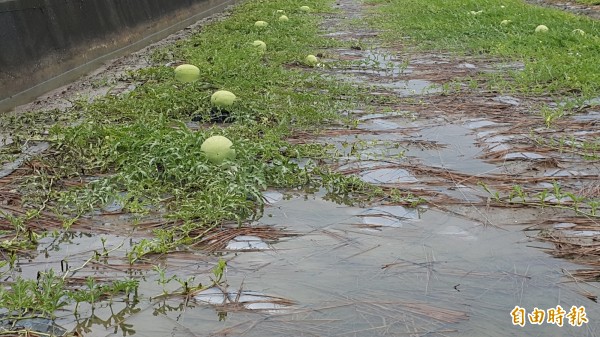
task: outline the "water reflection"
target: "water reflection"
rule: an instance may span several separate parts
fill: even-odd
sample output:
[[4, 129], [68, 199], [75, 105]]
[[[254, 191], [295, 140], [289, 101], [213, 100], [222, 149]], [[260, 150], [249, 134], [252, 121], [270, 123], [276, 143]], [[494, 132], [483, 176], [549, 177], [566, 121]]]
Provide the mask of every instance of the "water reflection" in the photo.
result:
[[200, 303], [213, 305], [217, 307], [219, 312], [224, 312], [240, 310], [244, 309], [249, 310], [256, 310], [264, 312], [278, 313], [291, 306], [294, 302], [284, 298], [267, 295], [261, 292], [246, 290], [230, 291], [219, 286], [213, 286], [194, 295], [194, 300]]
[[[97, 307], [92, 307], [89, 316], [83, 317], [76, 312], [74, 315], [76, 324], [73, 331], [80, 335], [88, 335], [93, 331], [97, 331], [100, 326], [107, 330], [111, 329], [113, 334], [122, 334], [122, 336], [132, 335], [136, 334], [136, 330], [133, 324], [127, 322], [127, 318], [140, 312], [141, 308], [138, 306], [139, 302], [137, 299], [131, 300], [126, 299], [125, 301], [117, 303], [110, 303], [106, 305]], [[124, 307], [117, 311], [113, 308], [124, 305]], [[97, 311], [101, 311], [101, 314], [97, 314]], [[104, 314], [106, 318], [100, 318]]]

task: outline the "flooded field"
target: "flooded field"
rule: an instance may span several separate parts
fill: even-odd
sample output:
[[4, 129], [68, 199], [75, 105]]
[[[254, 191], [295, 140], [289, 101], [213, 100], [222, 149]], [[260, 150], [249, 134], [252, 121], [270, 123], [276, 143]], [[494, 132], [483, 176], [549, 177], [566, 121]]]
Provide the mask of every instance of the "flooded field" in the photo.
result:
[[[130, 253], [148, 232], [168, 223], [157, 209], [144, 219], [127, 214], [117, 199], [107, 203], [105, 208], [84, 216], [72, 229], [39, 240], [37, 250], [12, 261], [23, 277], [40, 280], [40, 270], [71, 271], [69, 281], [84, 285], [92, 274], [98, 281], [128, 278], [140, 282], [134, 294], [101, 300], [97, 306], [70, 306], [57, 312], [55, 321], [42, 318], [7, 322], [0, 308], [0, 324], [15, 331], [32, 330], [53, 335], [106, 336], [596, 336], [600, 335], [600, 309], [597, 304], [599, 270], [596, 251], [599, 234], [595, 200], [600, 195], [598, 155], [600, 108], [596, 102], [587, 102], [578, 113], [556, 121], [558, 130], [546, 136], [545, 120], [536, 110], [548, 97], [520, 97], [489, 91], [473, 79], [479, 74], [522, 69], [522, 64], [440, 54], [423, 54], [399, 45], [381, 47], [377, 31], [347, 24], [348, 19], [362, 19], [368, 9], [357, 0], [339, 0], [334, 7], [337, 12], [324, 15], [323, 35], [340, 40], [359, 40], [364, 48], [333, 48], [322, 51], [325, 66], [305, 69], [371, 89], [373, 101], [357, 102], [355, 110], [339, 112], [356, 120], [356, 128], [328, 127], [316, 135], [292, 135], [290, 143], [318, 143], [328, 147], [335, 160], [323, 159], [332, 170], [384, 189], [401, 188], [403, 195], [350, 205], [349, 201], [320, 189], [311, 194], [300, 190], [270, 189], [262, 194], [266, 203], [262, 216], [247, 226], [223, 227], [197, 244], [163, 255], [157, 254], [131, 268]], [[565, 320], [561, 327], [553, 323], [514, 325], [513, 309], [552, 311], [560, 306], [568, 313], [583, 307], [588, 321], [577, 327]], [[28, 157], [47, 150], [48, 145], [41, 141], [24, 149], [20, 157], [0, 169], [1, 207], [11, 210], [11, 179]], [[183, 290], [200, 284], [212, 286], [187, 293]]]
[[[224, 335], [254, 336], [269, 335], [349, 335], [354, 336], [393, 335], [471, 335], [506, 336], [512, 308], [519, 306], [529, 311], [538, 308], [586, 306], [588, 318], [598, 317], [598, 309], [582, 295], [596, 291], [595, 286], [574, 283], [565, 277], [565, 271], [576, 269], [576, 265], [550, 256], [539, 249], [550, 247], [528, 239], [523, 233], [523, 219], [533, 220], [539, 215], [532, 211], [493, 213], [491, 222], [503, 224], [494, 226], [428, 207], [413, 208], [398, 206], [349, 207], [325, 200], [318, 195], [308, 197], [293, 194], [283, 199], [273, 200], [259, 224], [293, 231], [294, 235], [278, 239], [264, 239], [259, 236], [235, 236], [220, 256], [227, 260], [227, 289], [211, 288], [186, 299], [183, 295], [160, 298], [159, 277], [135, 273], [141, 282], [136, 299], [115, 299], [92, 310], [81, 308], [75, 322], [71, 314], [59, 315], [56, 323], [66, 330], [75, 330], [88, 336], [129, 335], [219, 336]], [[24, 271], [52, 267], [58, 269], [65, 258], [74, 266], [83, 263], [93, 250], [103, 250], [97, 235], [74, 235], [59, 242], [40, 242], [43, 253], [20, 266]], [[166, 278], [174, 276], [204, 280], [218, 257], [187, 253], [174, 255], [156, 261], [169, 266]], [[518, 328], [518, 335], [582, 336], [598, 334], [597, 326], [592, 322], [581, 327], [543, 325]], [[120, 272], [118, 259], [95, 262], [74, 275], [82, 278], [91, 273], [105, 277], [131, 276], [126, 271]], [[127, 238], [113, 235], [99, 235], [108, 250], [120, 247], [114, 254], [127, 250]], [[175, 291], [180, 284], [170, 281], [165, 288]], [[461, 211], [467, 214], [478, 210], [465, 207]]]

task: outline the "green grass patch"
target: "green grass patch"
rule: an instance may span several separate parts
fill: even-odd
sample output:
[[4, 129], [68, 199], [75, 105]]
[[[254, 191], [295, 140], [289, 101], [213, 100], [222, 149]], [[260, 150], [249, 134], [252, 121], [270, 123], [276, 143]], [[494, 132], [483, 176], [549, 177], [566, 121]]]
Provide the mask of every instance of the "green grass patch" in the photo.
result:
[[[514, 90], [537, 94], [568, 94], [584, 97], [597, 97], [600, 93], [600, 70], [597, 59], [600, 54], [600, 24], [595, 20], [570, 14], [562, 11], [529, 5], [517, 0], [500, 1], [494, 0], [478, 1], [438, 0], [426, 1], [408, 0], [386, 1], [373, 0], [368, 2], [382, 5], [375, 9], [376, 15], [370, 19], [371, 23], [384, 31], [383, 35], [389, 42], [404, 41], [427, 50], [446, 50], [473, 55], [484, 55], [525, 62], [525, 70], [512, 72]], [[545, 25], [550, 29], [545, 33], [535, 33], [537, 25]], [[576, 29], [582, 30], [585, 34], [577, 33]]]

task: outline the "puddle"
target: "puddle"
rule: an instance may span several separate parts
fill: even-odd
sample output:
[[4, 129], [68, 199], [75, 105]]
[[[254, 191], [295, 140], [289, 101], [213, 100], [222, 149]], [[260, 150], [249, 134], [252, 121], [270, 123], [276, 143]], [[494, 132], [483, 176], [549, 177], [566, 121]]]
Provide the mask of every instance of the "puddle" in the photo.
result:
[[511, 141], [515, 139], [515, 136], [499, 135], [495, 135], [497, 136], [486, 137], [484, 140], [484, 142], [490, 145], [494, 145]]
[[195, 295], [194, 298], [196, 301], [208, 304], [217, 305], [221, 305], [226, 303], [227, 299], [226, 294], [222, 290], [217, 287], [211, 287]]
[[389, 143], [385, 143], [381, 144], [375, 144], [359, 151], [359, 155], [361, 160], [370, 160], [375, 161], [380, 160], [384, 160], [389, 162], [393, 162], [398, 160], [402, 160], [405, 150], [404, 148], [399, 146], [399, 144]]
[[546, 159], [547, 157], [543, 155], [531, 152], [515, 152], [513, 153], [507, 153], [504, 157], [505, 160], [537, 160]]
[[406, 156], [415, 157], [419, 159], [426, 165], [445, 168], [456, 171], [472, 174], [480, 174], [496, 172], [500, 169], [495, 165], [487, 163], [482, 160], [476, 158], [483, 154], [482, 149], [476, 145], [476, 135], [472, 134], [469, 128], [458, 125], [449, 124], [445, 125], [432, 127], [422, 129], [419, 133], [419, 139], [433, 141], [441, 145], [446, 145], [442, 148], [428, 149], [410, 147], [406, 153]]
[[285, 308], [284, 306], [276, 303], [274, 303], [274, 298], [271, 297], [259, 292], [245, 291], [239, 294], [235, 293], [230, 293], [228, 297], [232, 301], [236, 301], [242, 304], [246, 309], [255, 310], [266, 310], [270, 311], [277, 310]]
[[472, 120], [465, 122], [465, 126], [470, 129], [476, 129], [489, 127], [493, 126], [496, 127], [500, 125], [504, 125], [506, 124], [502, 124], [491, 121], [485, 120]]
[[[586, 305], [588, 317], [598, 317], [600, 309], [586, 302], [563, 281], [561, 270], [573, 268], [568, 262], [552, 258], [541, 251], [524, 245], [521, 227], [496, 228], [432, 209], [416, 209], [399, 206], [348, 207], [326, 201], [317, 196], [296, 196], [267, 209], [260, 223], [269, 226], [284, 226], [302, 234], [274, 242], [274, 250], [221, 253], [227, 261], [226, 281], [229, 287], [212, 287], [195, 294], [191, 302], [184, 306], [181, 299], [149, 300], [149, 296], [161, 293], [155, 277], [141, 279], [139, 299], [133, 302], [115, 301], [91, 311], [80, 308], [80, 317], [74, 321], [59, 318], [55, 324], [67, 330], [84, 329], [86, 336], [103, 336], [115, 334], [150, 336], [228, 335], [239, 336], [318, 335], [322, 336], [345, 335], [370, 337], [376, 335], [405, 335], [406, 330], [422, 332], [429, 336], [506, 336], [507, 328], [526, 336], [581, 336], [580, 330], [540, 326], [512, 327], [509, 314], [516, 304], [526, 309], [555, 307], [559, 302], [563, 307]], [[51, 238], [41, 239], [41, 247], [46, 247], [56, 262], [58, 255], [68, 256], [73, 266], [89, 256], [86, 252], [102, 247], [97, 237], [75, 235], [63, 241], [56, 252]], [[215, 263], [198, 254], [197, 258], [184, 257], [176, 264], [177, 257], [170, 257], [170, 274], [182, 277], [196, 276], [203, 281]], [[105, 235], [109, 248], [115, 248], [122, 239]], [[237, 236], [235, 242], [259, 242], [259, 237]], [[59, 267], [40, 256], [30, 263]], [[586, 236], [588, 231], [575, 231], [575, 235]], [[43, 318], [40, 323], [51, 326]]]
[[405, 73], [410, 73], [412, 70], [403, 66], [399, 67], [392, 64], [389, 68], [379, 69], [381, 68], [349, 69], [339, 69], [328, 74], [335, 79], [364, 85], [368, 85], [374, 88], [379, 88], [391, 90], [396, 94], [403, 97], [408, 97], [412, 96], [433, 94], [443, 92], [443, 88], [435, 83], [424, 79], [415, 79], [395, 80], [396, 77]]
[[508, 151], [512, 149], [512, 148], [509, 144], [516, 139], [520, 138], [513, 135], [507, 136], [509, 135], [494, 135], [490, 132], [481, 132], [477, 134], [477, 137], [482, 139], [484, 144], [487, 148], [487, 151], [492, 152]]
[[458, 226], [450, 225], [451, 226], [446, 226], [440, 229], [441, 230], [437, 232], [437, 234], [450, 236], [457, 238], [464, 239], [462, 240], [472, 241], [477, 240], [477, 237], [466, 230], [459, 227]]
[[411, 222], [420, 218], [419, 209], [414, 209], [406, 208], [402, 206], [381, 206], [368, 209], [357, 216], [361, 219], [362, 224], [368, 227], [402, 227], [406, 225], [415, 225]]
[[489, 145], [488, 146], [488, 150], [491, 152], [504, 152], [509, 150], [512, 148], [508, 145], [504, 144], [491, 144]]
[[49, 148], [49, 143], [45, 142], [41, 142], [27, 147], [22, 150], [22, 154], [18, 158], [11, 162], [7, 163], [0, 167], [0, 178], [2, 178], [9, 175], [22, 166], [24, 162], [28, 160], [32, 157], [36, 155], [40, 154]]
[[578, 114], [571, 116], [575, 121], [582, 122], [595, 122], [600, 121], [600, 111], [590, 111], [585, 114]]
[[406, 141], [405, 136], [391, 132], [386, 132], [384, 130], [368, 130], [371, 131], [384, 131], [383, 133], [379, 134], [375, 132], [371, 133], [366, 132], [353, 136], [339, 136], [323, 138], [318, 139], [322, 142], [333, 145], [338, 153], [344, 158], [354, 163], [360, 162], [365, 164], [358, 164], [356, 168], [361, 167], [366, 167], [363, 165], [368, 165], [373, 168], [372, 163], [376, 161], [384, 165], [389, 165], [390, 162], [396, 162], [401, 161], [404, 156], [405, 149], [404, 144]]
[[[358, 130], [371, 131], [384, 131], [384, 133], [378, 134], [373, 134], [366, 132], [355, 136], [364, 140], [399, 141], [406, 137], [402, 133], [408, 132], [407, 129], [418, 128], [419, 124], [415, 122], [415, 115], [408, 113], [403, 114], [399, 113], [394, 115], [375, 114], [364, 116], [358, 119], [360, 122], [357, 127]], [[398, 133], [392, 132], [394, 130], [398, 130]]]
[[[217, 287], [212, 287], [197, 293], [194, 297], [195, 301], [202, 303], [227, 307], [242, 306], [244, 309], [274, 312], [284, 309], [290, 306], [292, 302], [284, 299], [270, 296], [260, 292], [243, 290], [236, 292], [225, 292]], [[233, 310], [236, 308], [232, 308], [229, 310]]]
[[442, 92], [443, 88], [427, 80], [412, 79], [408, 80], [390, 83], [377, 83], [377, 86], [379, 86], [390, 89], [402, 96], [407, 96], [424, 95], [438, 93]]
[[361, 123], [358, 127], [358, 129], [365, 130], [377, 131], [380, 130], [392, 130], [401, 128], [401, 125], [398, 124], [394, 122], [380, 119], [370, 119], [365, 123]]
[[[271, 209], [271, 216], [263, 219], [266, 224], [285, 224], [307, 234], [277, 243], [277, 254], [267, 256], [259, 252], [244, 253], [229, 262], [228, 281], [235, 285], [243, 279], [245, 288], [259, 289], [258, 295], [248, 292], [249, 300], [261, 300], [268, 293], [280, 294], [297, 302], [298, 306], [282, 314], [269, 311], [272, 307], [269, 303], [264, 316], [250, 312], [228, 312], [226, 320], [220, 321], [215, 312], [198, 307], [170, 315], [178, 318], [178, 323], [191, 331], [201, 331], [208, 335], [228, 334], [249, 336], [304, 335], [332, 336], [337, 335], [366, 336], [382, 335], [389, 336], [404, 335], [407, 329], [429, 336], [505, 336], [513, 331], [520, 336], [581, 336], [581, 330], [566, 326], [561, 329], [549, 325], [512, 327], [510, 312], [517, 304], [530, 312], [535, 307], [547, 309], [560, 304], [564, 307], [586, 305], [588, 317], [596, 317], [600, 310], [589, 302], [585, 302], [562, 281], [561, 268], [570, 268], [566, 261], [553, 259], [546, 254], [521, 243], [523, 236], [518, 228], [499, 229], [433, 210], [427, 210], [418, 214], [413, 210], [398, 206], [369, 208], [345, 207], [313, 197], [283, 200], [276, 209]], [[356, 217], [378, 213], [389, 218], [403, 218], [410, 226], [383, 227], [378, 231], [355, 227]], [[198, 300], [213, 304], [231, 300], [231, 296], [213, 290], [212, 294]]]
[[226, 250], [265, 250], [270, 249], [270, 246], [266, 243], [260, 238], [255, 236], [249, 236], [245, 235], [243, 236], [238, 236], [233, 239], [229, 241], [226, 247]]
[[[130, 237], [107, 234], [94, 234], [71, 232], [65, 232], [60, 235], [55, 237], [49, 236], [39, 239], [37, 256], [19, 261], [19, 265], [22, 270], [21, 275], [25, 278], [36, 279], [38, 270], [44, 270], [53, 269], [57, 272], [64, 272], [68, 269], [76, 268], [84, 264], [86, 260], [93, 256], [94, 252], [102, 252], [105, 247], [108, 250], [120, 248], [118, 249], [124, 251], [130, 248], [132, 241]], [[111, 272], [109, 268], [103, 272], [103, 277], [108, 277], [117, 275], [121, 276], [118, 268]], [[93, 274], [93, 270], [88, 270], [78, 273], [78, 276]], [[113, 262], [121, 264], [120, 255], [115, 254]], [[127, 232], [127, 229], [121, 229], [122, 232]]]
[[343, 165], [338, 168], [339, 171], [351, 170], [362, 169], [366, 169], [389, 165], [389, 162], [380, 161], [374, 160], [366, 160], [362, 161], [354, 161], [350, 163], [346, 164]]
[[483, 194], [479, 191], [467, 186], [462, 185], [458, 185], [453, 187], [434, 187], [433, 190], [437, 191], [454, 199], [462, 202], [473, 203], [477, 203], [485, 199], [489, 196], [487, 194]]
[[409, 183], [413, 183], [419, 180], [409, 172], [403, 169], [387, 168], [383, 168], [381, 169], [370, 170], [362, 172], [359, 176], [362, 180], [368, 183], [377, 184], [388, 184]]
[[262, 193], [265, 203], [270, 204], [274, 204], [282, 200], [283, 200], [284, 196], [283, 194], [277, 191], [266, 191]]
[[[394, 112], [378, 113], [372, 113], [363, 115], [358, 118], [356, 118], [360, 121], [380, 120], [386, 118], [386, 119], [395, 118], [400, 118], [405, 117], [409, 119], [415, 118], [414, 117], [414, 113], [409, 111], [392, 111]], [[362, 111], [354, 111], [354, 113], [357, 113]]]

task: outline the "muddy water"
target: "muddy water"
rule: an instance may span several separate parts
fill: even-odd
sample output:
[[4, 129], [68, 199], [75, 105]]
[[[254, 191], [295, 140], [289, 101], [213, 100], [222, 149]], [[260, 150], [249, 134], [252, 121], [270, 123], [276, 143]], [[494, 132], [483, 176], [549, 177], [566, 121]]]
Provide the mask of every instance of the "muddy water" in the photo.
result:
[[[152, 302], [143, 299], [125, 321], [139, 336], [294, 336], [397, 336], [401, 335], [420, 336], [592, 336], [599, 332], [595, 320], [600, 313], [598, 307], [575, 292], [576, 287], [565, 283], [561, 269], [574, 268], [568, 262], [551, 258], [547, 254], [527, 246], [520, 226], [498, 229], [431, 209], [367, 208], [341, 206], [316, 196], [308, 197], [297, 196], [289, 200], [281, 200], [270, 206], [261, 222], [270, 225], [285, 226], [303, 235], [270, 244], [272, 249], [223, 255], [229, 262], [226, 276], [230, 291], [235, 294], [241, 289], [249, 293], [288, 299], [295, 303], [290, 306], [263, 306], [264, 310], [251, 310], [219, 306], [217, 302], [206, 303], [206, 294], [182, 307], [180, 299]], [[517, 305], [529, 310], [552, 308], [559, 304], [564, 308], [584, 305], [591, 323], [582, 327], [544, 325], [519, 327], [512, 326], [510, 312]], [[103, 326], [98, 319], [89, 336], [107, 336], [122, 328], [115, 321]], [[181, 275], [197, 273], [205, 263], [192, 262], [176, 271]], [[155, 284], [148, 282], [141, 285], [145, 295], [160, 292]], [[106, 322], [112, 312], [105, 306], [94, 313]], [[113, 303], [113, 313], [126, 308], [125, 304]], [[162, 307], [164, 314], [156, 314]]]
[[495, 165], [489, 164], [477, 158], [482, 154], [482, 148], [476, 146], [475, 137], [469, 128], [461, 125], [442, 125], [426, 128], [420, 131], [419, 138], [445, 145], [443, 149], [419, 149], [413, 148], [405, 155], [419, 157], [425, 165], [436, 166], [466, 173], [475, 174], [497, 172], [501, 170]]

